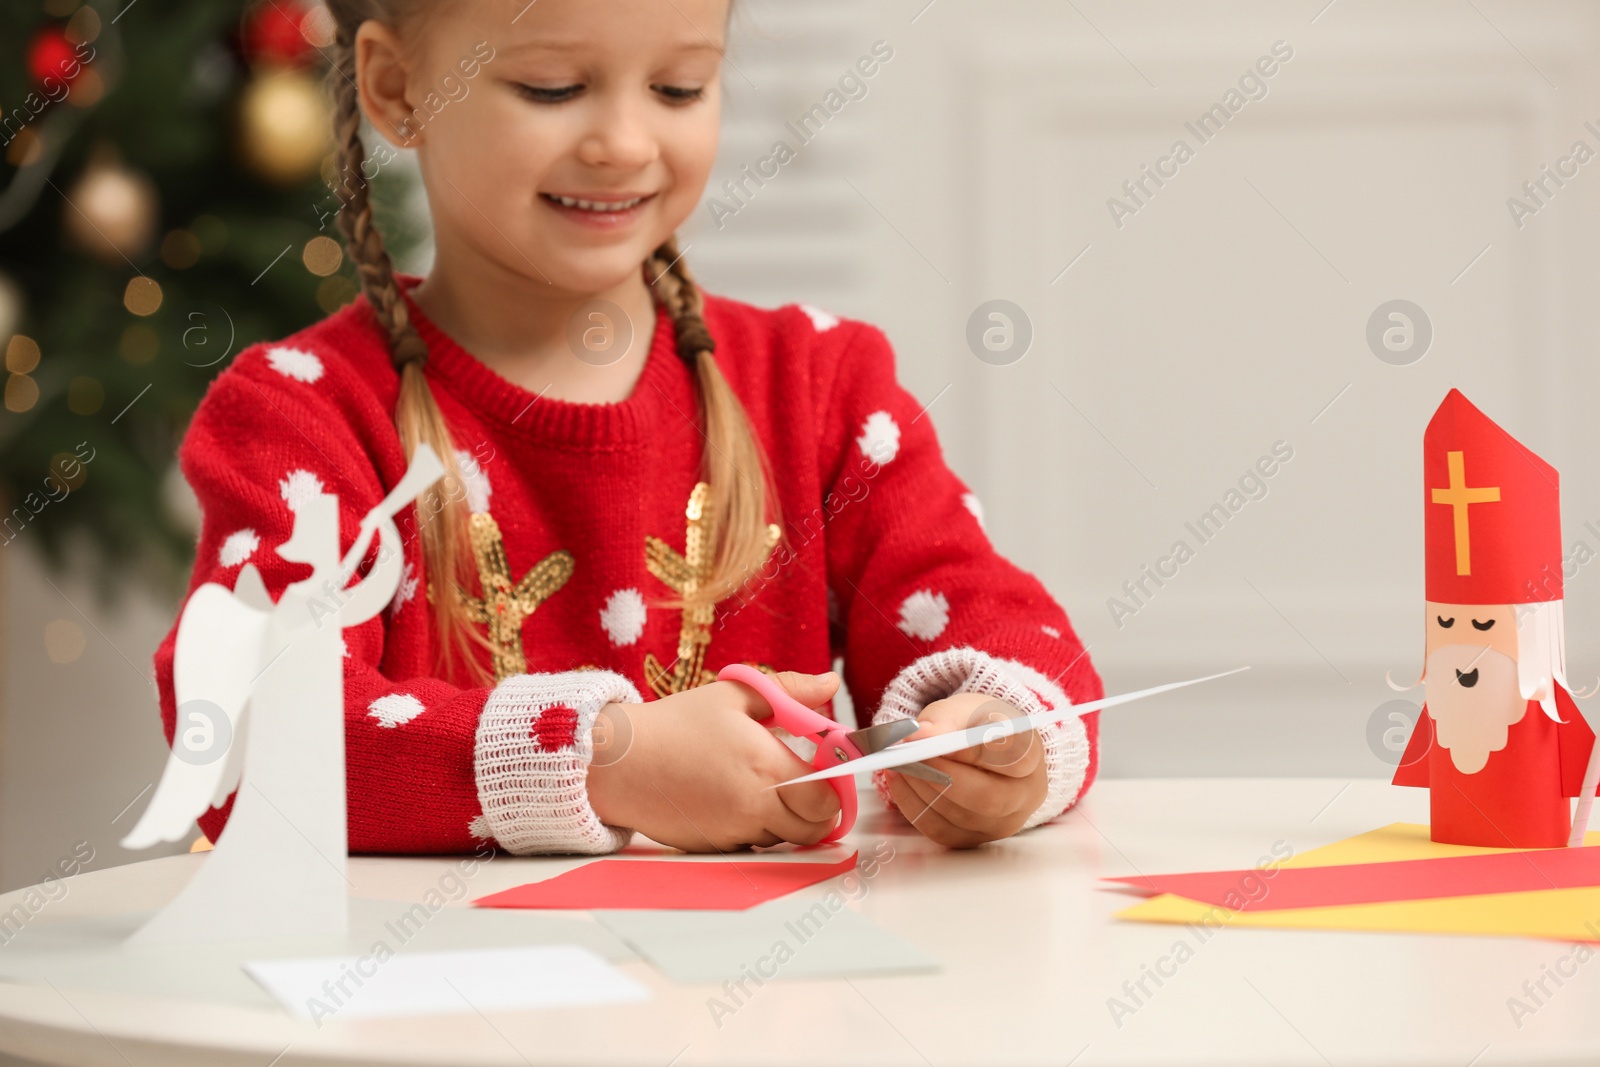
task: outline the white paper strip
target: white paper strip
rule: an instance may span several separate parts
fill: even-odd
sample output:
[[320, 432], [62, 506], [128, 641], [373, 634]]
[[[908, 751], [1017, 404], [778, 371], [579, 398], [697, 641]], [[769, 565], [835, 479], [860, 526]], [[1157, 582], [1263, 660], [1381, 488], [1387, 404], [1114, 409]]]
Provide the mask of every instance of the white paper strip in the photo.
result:
[[582, 1006], [648, 1000], [648, 989], [588, 949], [575, 944], [475, 950], [424, 952], [404, 951], [387, 955], [246, 961], [243, 968], [294, 1016], [321, 1024], [328, 1019]]
[[945, 755], [1061, 720], [1068, 715], [1080, 715], [1238, 673], [1249, 668], [1242, 667], [1205, 677], [1172, 683], [1076, 705], [1066, 709], [1052, 709], [996, 722], [985, 723], [959, 731], [892, 745], [881, 751], [769, 787], [773, 788], [881, 769], [886, 769]]

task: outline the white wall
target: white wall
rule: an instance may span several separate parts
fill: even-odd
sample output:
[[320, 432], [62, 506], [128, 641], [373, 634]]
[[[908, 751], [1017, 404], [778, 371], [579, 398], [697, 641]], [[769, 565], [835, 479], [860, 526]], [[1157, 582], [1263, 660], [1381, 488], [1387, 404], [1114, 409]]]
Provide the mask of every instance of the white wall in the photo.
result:
[[[1597, 334], [1585, 302], [1600, 280], [1600, 161], [1588, 165], [1519, 230], [1505, 201], [1581, 138], [1598, 150], [1600, 14], [1594, 4], [1504, 0], [1228, 2], [745, 0], [727, 78], [728, 118], [714, 191], [744, 163], [752, 164], [879, 39], [895, 54], [807, 147], [719, 229], [703, 212], [684, 231], [690, 262], [710, 289], [769, 305], [805, 299], [882, 325], [898, 345], [902, 380], [927, 403], [953, 466], [983, 498], [994, 541], [1063, 600], [1113, 691], [1246, 663], [1254, 670], [1209, 689], [1107, 714], [1104, 764], [1107, 774], [1385, 774], [1365, 734], [1390, 669], [1401, 679], [1420, 665], [1422, 580], [1421, 433], [1432, 410], [1453, 384], [1563, 471], [1565, 539], [1600, 551], [1600, 475], [1587, 459], [1600, 451], [1600, 429], [1589, 415]], [[57, 583], [93, 621], [81, 661], [61, 667], [42, 654], [42, 625], [74, 614], [20, 545], [7, 549], [0, 890], [32, 880], [78, 840], [114, 841], [112, 818], [142, 787], [163, 754], [152, 694], [142, 678], [172, 607], [136, 600], [125, 613], [101, 613], [85, 588]], [[1115, 625], [1106, 604], [1279, 439], [1295, 456], [1138, 614]], [[1280, 39], [1295, 50], [1254, 100], [1119, 229], [1105, 202], [1185, 131]], [[1035, 331], [1027, 356], [1007, 367], [981, 363], [965, 343], [967, 317], [981, 301], [1000, 297], [1022, 306]], [[1411, 367], [1382, 364], [1364, 341], [1368, 315], [1394, 297], [1419, 303], [1435, 328], [1431, 350]], [[1569, 664], [1578, 682], [1600, 675], [1600, 583], [1586, 567], [1568, 582]]]
[[[1104, 722], [1107, 774], [1387, 774], [1366, 740], [1369, 719], [1393, 695], [1383, 673], [1414, 677], [1420, 664], [1422, 578], [1421, 435], [1431, 412], [1454, 385], [1564, 472], [1565, 542], [1600, 543], [1582, 524], [1600, 516], [1600, 480], [1585, 461], [1600, 443], [1587, 412], [1596, 335], [1585, 305], [1599, 278], [1600, 161], [1586, 167], [1518, 229], [1505, 201], [1581, 138], [1600, 151], [1596, 63], [1600, 9], [1585, 3], [1155, 2], [904, 3], [820, 7], [855, 13], [816, 33], [810, 85], [785, 88], [768, 130], [819, 97], [843, 68], [880, 38], [896, 49], [863, 101], [847, 105], [819, 139], [851, 146], [804, 183], [783, 175], [747, 209], [753, 224], [835, 191], [851, 272], [826, 280], [754, 274], [743, 212], [719, 233], [707, 226], [693, 255], [708, 284], [758, 300], [812, 299], [883, 325], [898, 346], [901, 377], [931, 408], [952, 464], [984, 500], [994, 541], [1061, 598], [1113, 691], [1246, 663], [1253, 672], [1205, 690], [1113, 713]], [[1135, 614], [1116, 624], [1106, 602], [1177, 539], [1280, 439], [1295, 451], [1267, 487]], [[1034, 344], [1015, 365], [993, 367], [975, 358], [963, 337], [970, 312], [990, 298], [1011, 299], [1032, 319]], [[1431, 350], [1410, 367], [1383, 364], [1366, 345], [1366, 321], [1378, 305], [1399, 297], [1421, 305], [1435, 328]], [[1578, 681], [1599, 674], [1600, 589], [1586, 569], [1568, 584], [1569, 662]], [[1294, 53], [1207, 144], [1185, 129], [1280, 40]], [[1181, 137], [1195, 154], [1119, 228], [1106, 202]]]

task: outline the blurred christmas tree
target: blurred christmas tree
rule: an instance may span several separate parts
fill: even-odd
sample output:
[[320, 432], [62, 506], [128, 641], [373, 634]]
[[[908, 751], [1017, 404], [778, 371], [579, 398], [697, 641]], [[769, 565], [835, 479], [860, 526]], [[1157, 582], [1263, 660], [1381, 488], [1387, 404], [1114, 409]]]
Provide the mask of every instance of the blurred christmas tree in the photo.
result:
[[[358, 289], [337, 234], [329, 97], [324, 84], [333, 28], [324, 8], [284, 0], [248, 6], [223, 0], [119, 0], [106, 4], [46, 0], [41, 8], [17, 2], [0, 7], [0, 182], [0, 349], [4, 355], [4, 407], [0, 419], [0, 548], [26, 536], [59, 568], [80, 542], [90, 547], [103, 591], [136, 577], [170, 588], [186, 578], [197, 533], [174, 457], [183, 429], [210, 381], [249, 343], [286, 336], [354, 298]], [[407, 178], [385, 172], [374, 181], [374, 201], [392, 250], [399, 259], [422, 237], [391, 208], [406, 194]]]

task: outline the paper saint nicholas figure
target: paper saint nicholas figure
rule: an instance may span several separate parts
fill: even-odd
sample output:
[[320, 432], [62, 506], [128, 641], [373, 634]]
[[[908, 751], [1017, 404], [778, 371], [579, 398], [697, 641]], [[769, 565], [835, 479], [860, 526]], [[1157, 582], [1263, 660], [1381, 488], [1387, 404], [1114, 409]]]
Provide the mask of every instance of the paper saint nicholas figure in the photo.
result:
[[[364, 516], [351, 549], [340, 558], [338, 498], [321, 492], [296, 508], [291, 536], [275, 550], [285, 560], [311, 565], [311, 576], [288, 585], [274, 604], [254, 566], [243, 567], [232, 591], [217, 583], [204, 583], [190, 595], [178, 623], [174, 667], [177, 721], [171, 753], [149, 805], [121, 844], [139, 849], [188, 836], [197, 817], [238, 789], [225, 833], [199, 861], [199, 870], [171, 902], [131, 936], [139, 942], [246, 940], [343, 933], [347, 930], [347, 839], [344, 747], [342, 629], [372, 618], [392, 599], [403, 568], [403, 550], [395, 516], [444, 473], [435, 451], [418, 444], [406, 473], [381, 503]], [[376, 539], [376, 561], [359, 582], [349, 585]]]
[[1569, 798], [1579, 795], [1595, 737], [1568, 690], [1564, 661], [1563, 590], [1558, 474], [1555, 469], [1500, 428], [1453, 388], [1431, 419], [1424, 436], [1426, 579], [1425, 702], [1393, 782], [1429, 788], [1433, 841], [1484, 847], [1540, 848], [1567, 845], [1572, 825]]

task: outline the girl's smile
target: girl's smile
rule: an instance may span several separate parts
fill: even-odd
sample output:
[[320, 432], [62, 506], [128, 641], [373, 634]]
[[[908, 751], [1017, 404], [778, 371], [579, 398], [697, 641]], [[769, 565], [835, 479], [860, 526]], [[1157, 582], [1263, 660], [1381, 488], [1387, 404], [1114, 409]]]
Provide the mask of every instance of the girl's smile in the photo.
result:
[[586, 196], [540, 193], [540, 199], [560, 215], [581, 226], [606, 231], [616, 231], [633, 225], [651, 206], [656, 194], [590, 194]]

